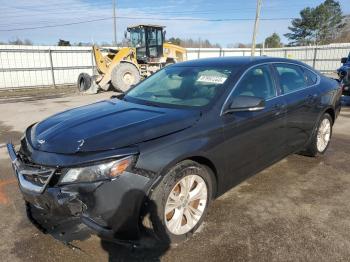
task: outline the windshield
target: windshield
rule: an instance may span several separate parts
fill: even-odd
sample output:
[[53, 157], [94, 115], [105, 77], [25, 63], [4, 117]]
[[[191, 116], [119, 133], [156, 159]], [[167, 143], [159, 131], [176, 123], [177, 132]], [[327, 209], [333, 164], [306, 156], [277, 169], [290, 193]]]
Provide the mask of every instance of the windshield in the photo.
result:
[[155, 103], [192, 107], [200, 107], [208, 105], [213, 100], [215, 96], [224, 85], [229, 77], [235, 69], [226, 67], [183, 67], [171, 66], [163, 69], [152, 76], [146, 79], [134, 88], [129, 91], [125, 96], [126, 101], [130, 98], [140, 100], [154, 104]]

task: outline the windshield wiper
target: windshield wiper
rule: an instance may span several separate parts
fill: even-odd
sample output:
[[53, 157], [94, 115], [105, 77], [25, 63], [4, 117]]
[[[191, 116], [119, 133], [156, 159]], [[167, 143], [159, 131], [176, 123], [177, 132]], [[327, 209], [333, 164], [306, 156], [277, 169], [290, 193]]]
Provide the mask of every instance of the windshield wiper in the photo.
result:
[[162, 107], [158, 104], [156, 104], [149, 101], [144, 101], [146, 100], [143, 101], [146, 105], [156, 107]]

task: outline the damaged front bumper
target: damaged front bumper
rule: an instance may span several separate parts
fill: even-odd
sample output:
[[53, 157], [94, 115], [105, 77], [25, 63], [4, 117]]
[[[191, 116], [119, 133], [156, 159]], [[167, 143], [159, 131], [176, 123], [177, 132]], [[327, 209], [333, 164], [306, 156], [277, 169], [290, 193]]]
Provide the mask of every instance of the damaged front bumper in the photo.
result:
[[142, 206], [147, 200], [147, 193], [152, 183], [151, 178], [146, 176], [140, 175], [133, 172], [125, 172], [113, 180], [85, 183], [79, 183], [63, 185], [59, 185], [53, 181], [55, 176], [59, 176], [59, 168], [47, 167], [41, 165], [29, 164], [24, 162], [21, 157], [15, 150], [12, 144], [8, 144], [7, 147], [12, 163], [24, 200], [37, 208], [42, 210], [54, 217], [78, 217], [86, 225], [102, 237], [109, 238], [115, 238], [125, 240], [133, 240], [139, 238], [139, 225]]

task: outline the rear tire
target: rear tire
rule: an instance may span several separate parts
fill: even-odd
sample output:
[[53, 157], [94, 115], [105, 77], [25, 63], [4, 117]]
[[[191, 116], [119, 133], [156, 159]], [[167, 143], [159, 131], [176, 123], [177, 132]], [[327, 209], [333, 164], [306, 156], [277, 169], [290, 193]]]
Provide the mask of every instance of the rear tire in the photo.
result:
[[117, 91], [124, 93], [129, 90], [130, 86], [132, 85], [136, 85], [141, 79], [141, 77], [138, 69], [133, 64], [129, 63], [121, 63], [119, 64], [113, 68], [111, 76], [111, 81], [112, 85], [116, 90]]
[[84, 92], [91, 88], [92, 82], [92, 78], [89, 74], [85, 73], [80, 73], [78, 77], [77, 86], [79, 92]]
[[315, 133], [314, 133], [311, 141], [309, 145], [303, 153], [301, 154], [314, 157], [320, 154], [324, 154], [328, 148], [330, 143], [332, 134], [333, 120], [331, 116], [327, 113], [325, 113], [320, 119]]
[[213, 186], [214, 176], [210, 168], [190, 160], [186, 160], [179, 163], [168, 172], [154, 190], [151, 197], [150, 214], [150, 221], [148, 221], [157, 237], [164, 243], [177, 243], [182, 242], [189, 238], [198, 228], [201, 224], [205, 216], [209, 204], [213, 196]]

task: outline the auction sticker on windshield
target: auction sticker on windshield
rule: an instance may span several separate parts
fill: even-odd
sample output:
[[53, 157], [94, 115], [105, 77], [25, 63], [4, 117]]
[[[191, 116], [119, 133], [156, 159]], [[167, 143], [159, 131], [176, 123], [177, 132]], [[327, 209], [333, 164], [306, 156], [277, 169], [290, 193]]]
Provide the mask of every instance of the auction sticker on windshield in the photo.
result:
[[217, 84], [222, 84], [226, 81], [227, 77], [218, 76], [202, 75], [196, 80], [199, 82], [203, 82]]

